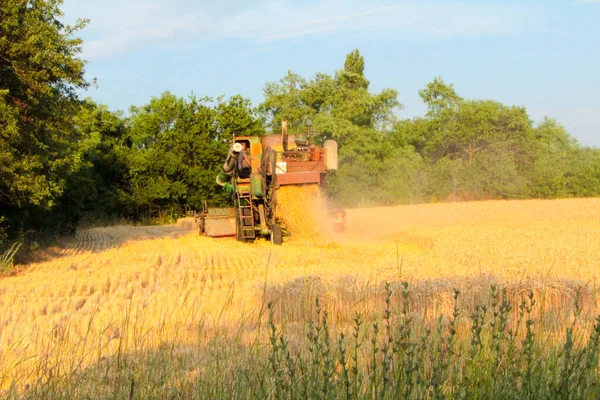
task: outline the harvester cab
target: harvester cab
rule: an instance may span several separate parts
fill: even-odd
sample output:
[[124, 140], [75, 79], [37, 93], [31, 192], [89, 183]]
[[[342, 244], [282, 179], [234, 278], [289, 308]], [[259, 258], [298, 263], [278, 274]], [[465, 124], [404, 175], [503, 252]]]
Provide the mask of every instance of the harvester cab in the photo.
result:
[[296, 135], [288, 135], [286, 122], [282, 122], [282, 131], [280, 135], [269, 135], [262, 137], [235, 136], [229, 150], [221, 171], [216, 178], [217, 183], [230, 193], [233, 204], [232, 208], [204, 208], [199, 216], [201, 234], [213, 237], [234, 236], [239, 240], [249, 242], [259, 237], [269, 238], [274, 244], [281, 244], [283, 240], [283, 228], [280, 221], [276, 218], [276, 195], [278, 187], [290, 185], [321, 184], [328, 171], [337, 169], [337, 143], [332, 140], [326, 140], [321, 148], [311, 143], [311, 124], [308, 120], [306, 134]]

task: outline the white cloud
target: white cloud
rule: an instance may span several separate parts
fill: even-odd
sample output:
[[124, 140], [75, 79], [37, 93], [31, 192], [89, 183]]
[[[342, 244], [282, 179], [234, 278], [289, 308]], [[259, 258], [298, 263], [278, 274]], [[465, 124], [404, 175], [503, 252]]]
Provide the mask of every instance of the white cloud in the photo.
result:
[[84, 57], [90, 59], [103, 58], [132, 51], [145, 46], [160, 46], [221, 39], [236, 39], [249, 41], [249, 47], [262, 48], [267, 44], [305, 36], [346, 33], [402, 39], [441, 38], [457, 36], [516, 33], [531, 29], [534, 24], [531, 17], [536, 14], [527, 5], [508, 3], [473, 3], [417, 1], [387, 3], [377, 0], [369, 3], [358, 0], [314, 0], [312, 4], [302, 4], [292, 1], [261, 0], [249, 1], [235, 0], [226, 1], [206, 0], [198, 2], [191, 0], [106, 0], [102, 2], [87, 0], [65, 0], [64, 8], [67, 21], [80, 17], [89, 17], [91, 22], [84, 32]]

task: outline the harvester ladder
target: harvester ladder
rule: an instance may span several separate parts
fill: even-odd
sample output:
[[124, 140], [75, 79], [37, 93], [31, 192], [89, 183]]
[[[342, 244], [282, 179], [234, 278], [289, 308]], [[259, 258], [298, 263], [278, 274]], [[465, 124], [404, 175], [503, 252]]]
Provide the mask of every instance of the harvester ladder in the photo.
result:
[[243, 239], [254, 239], [256, 235], [254, 223], [254, 216], [252, 202], [252, 196], [250, 190], [242, 190], [238, 195], [238, 207], [240, 222], [241, 233], [240, 237]]

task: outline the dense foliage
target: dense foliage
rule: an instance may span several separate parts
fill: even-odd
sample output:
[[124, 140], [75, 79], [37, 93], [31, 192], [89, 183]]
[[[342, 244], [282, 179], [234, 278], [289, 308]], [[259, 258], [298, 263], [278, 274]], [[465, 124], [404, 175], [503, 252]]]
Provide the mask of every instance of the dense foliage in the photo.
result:
[[428, 110], [425, 116], [408, 120], [398, 120], [395, 111], [401, 107], [394, 90], [387, 89], [376, 95], [368, 91], [369, 82], [364, 75], [364, 61], [356, 49], [348, 55], [343, 69], [334, 76], [319, 73], [310, 82], [292, 73], [279, 82], [267, 84], [262, 109], [275, 127], [283, 118], [300, 125], [303, 117], [312, 119], [315, 131], [338, 140], [340, 147], [340, 171], [330, 176], [327, 189], [334, 201], [346, 206], [455, 200], [545, 198], [599, 195], [600, 150], [580, 146], [557, 121], [547, 118], [535, 126], [524, 107], [508, 106], [493, 100], [464, 100], [452, 86], [437, 77], [419, 93]]
[[13, 233], [50, 226], [71, 230], [74, 222], [70, 216], [60, 212], [60, 200], [72, 175], [77, 173], [82, 163], [82, 155], [89, 143], [72, 122], [80, 106], [77, 90], [89, 86], [84, 79], [84, 61], [78, 58], [82, 41], [73, 37], [73, 33], [85, 26], [85, 21], [80, 21], [74, 26], [66, 26], [60, 20], [61, 15], [58, 1], [27, 2], [19, 0], [5, 0], [0, 7], [0, 208], [4, 226], [10, 226]]
[[84, 78], [85, 62], [79, 57], [82, 41], [73, 35], [85, 26], [86, 20], [69, 27], [61, 22], [60, 0], [5, 0], [0, 7], [0, 242], [8, 236], [16, 238], [27, 232], [73, 232], [84, 215], [98, 221], [116, 217], [134, 220], [171, 219], [198, 208], [205, 199], [214, 204], [226, 203], [226, 196], [214, 181], [232, 134], [261, 135], [267, 130], [277, 131], [282, 120], [287, 120], [292, 133], [302, 129], [309, 118], [320, 139], [333, 138], [339, 142], [340, 170], [328, 176], [326, 189], [333, 202], [347, 206], [473, 199], [547, 198], [600, 195], [600, 150], [581, 146], [558, 122], [548, 118], [535, 125], [523, 107], [509, 106], [496, 101], [463, 99], [450, 84], [437, 77], [419, 93], [429, 110], [424, 117], [402, 120], [397, 117], [402, 106], [394, 89], [371, 93], [365, 73], [365, 60], [357, 49], [348, 54], [342, 69], [333, 74], [319, 73], [309, 80], [291, 72], [278, 81], [265, 84], [263, 103], [257, 108], [239, 95], [228, 100], [192, 97], [185, 100], [167, 92], [143, 106], [132, 107], [128, 116], [81, 98], [79, 93], [89, 85]]

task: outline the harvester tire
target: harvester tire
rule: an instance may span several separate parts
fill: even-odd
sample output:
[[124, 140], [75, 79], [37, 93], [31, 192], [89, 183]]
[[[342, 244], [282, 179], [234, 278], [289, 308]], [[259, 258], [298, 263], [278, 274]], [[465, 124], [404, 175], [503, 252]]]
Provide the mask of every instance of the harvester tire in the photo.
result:
[[271, 228], [271, 240], [272, 244], [279, 245], [281, 245], [283, 241], [283, 235], [281, 227], [279, 224], [274, 224]]

